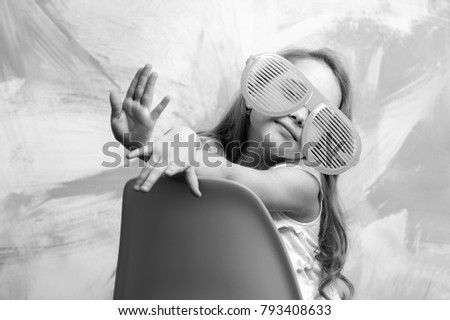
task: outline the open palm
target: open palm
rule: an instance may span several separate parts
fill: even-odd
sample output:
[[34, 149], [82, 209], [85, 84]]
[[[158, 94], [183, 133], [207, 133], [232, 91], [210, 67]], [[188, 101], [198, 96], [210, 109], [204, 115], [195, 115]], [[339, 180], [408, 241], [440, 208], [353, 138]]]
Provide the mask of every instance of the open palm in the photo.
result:
[[168, 96], [164, 97], [160, 103], [152, 110], [151, 108], [156, 82], [158, 76], [156, 72], [151, 72], [152, 66], [147, 64], [144, 68], [139, 69], [129, 87], [125, 98], [122, 102], [117, 92], [110, 93], [111, 115], [111, 126], [115, 139], [124, 145], [128, 149], [141, 147], [149, 142], [156, 123], [163, 111], [170, 101]]

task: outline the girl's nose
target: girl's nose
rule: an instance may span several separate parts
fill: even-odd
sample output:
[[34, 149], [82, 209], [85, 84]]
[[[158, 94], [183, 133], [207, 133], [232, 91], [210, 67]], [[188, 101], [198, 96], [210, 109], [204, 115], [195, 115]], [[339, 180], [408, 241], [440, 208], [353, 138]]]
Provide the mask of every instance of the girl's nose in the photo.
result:
[[290, 114], [289, 113], [289, 118], [290, 118], [297, 124], [301, 127], [303, 127], [308, 116], [309, 112], [307, 108], [305, 107], [303, 107], [298, 110]]

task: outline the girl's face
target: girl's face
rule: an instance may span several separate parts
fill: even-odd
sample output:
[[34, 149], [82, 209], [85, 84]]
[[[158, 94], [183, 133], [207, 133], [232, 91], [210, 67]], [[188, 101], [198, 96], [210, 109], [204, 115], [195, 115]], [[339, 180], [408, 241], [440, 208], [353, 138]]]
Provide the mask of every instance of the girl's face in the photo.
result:
[[[250, 112], [250, 122], [248, 134], [248, 140], [269, 142], [273, 146], [270, 150], [272, 160], [286, 159], [291, 160], [296, 159], [300, 159], [301, 145], [301, 137], [305, 121], [309, 114], [309, 110], [304, 107], [291, 114], [279, 117], [272, 117], [265, 115], [254, 109]], [[341, 103], [341, 92], [338, 80], [327, 64], [323, 61], [311, 58], [305, 58], [296, 61], [293, 63], [308, 79], [334, 106], [339, 107]]]

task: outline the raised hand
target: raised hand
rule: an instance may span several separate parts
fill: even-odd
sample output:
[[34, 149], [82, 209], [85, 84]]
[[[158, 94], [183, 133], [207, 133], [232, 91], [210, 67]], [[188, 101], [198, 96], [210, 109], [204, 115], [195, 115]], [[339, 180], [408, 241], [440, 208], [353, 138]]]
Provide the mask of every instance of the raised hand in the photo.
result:
[[170, 96], [165, 96], [159, 104], [151, 111], [156, 82], [158, 75], [156, 72], [152, 72], [152, 66], [148, 63], [145, 67], [138, 70], [128, 89], [125, 99], [122, 102], [117, 92], [111, 92], [110, 96], [111, 112], [111, 126], [115, 139], [124, 145], [127, 149], [134, 148], [139, 148], [148, 143], [150, 140], [157, 121], [164, 110], [170, 101]]

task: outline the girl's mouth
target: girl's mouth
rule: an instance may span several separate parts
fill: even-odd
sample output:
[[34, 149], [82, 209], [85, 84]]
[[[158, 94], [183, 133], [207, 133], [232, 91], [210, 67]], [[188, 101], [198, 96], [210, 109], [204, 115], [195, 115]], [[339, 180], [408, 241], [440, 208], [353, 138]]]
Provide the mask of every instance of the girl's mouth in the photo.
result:
[[294, 132], [292, 132], [292, 129], [288, 127], [284, 124], [280, 122], [276, 121], [275, 121], [282, 129], [282, 130], [287, 137], [291, 138], [296, 141], [297, 141], [297, 139]]

